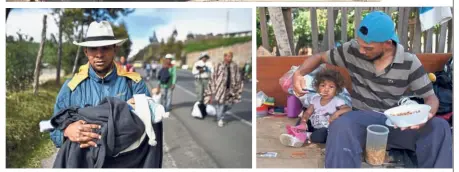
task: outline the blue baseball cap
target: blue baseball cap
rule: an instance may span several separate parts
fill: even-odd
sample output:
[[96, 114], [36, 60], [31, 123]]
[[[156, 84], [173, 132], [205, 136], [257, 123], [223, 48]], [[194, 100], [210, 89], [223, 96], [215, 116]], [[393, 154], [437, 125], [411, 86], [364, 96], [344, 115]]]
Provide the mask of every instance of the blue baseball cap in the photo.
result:
[[392, 40], [398, 43], [399, 41], [398, 37], [395, 31], [395, 26], [393, 20], [392, 22], [392, 18], [385, 13], [380, 11], [375, 11], [366, 15], [361, 22], [357, 32], [358, 33], [358, 37], [360, 38], [367, 43], [376, 42], [384, 42], [390, 40]]

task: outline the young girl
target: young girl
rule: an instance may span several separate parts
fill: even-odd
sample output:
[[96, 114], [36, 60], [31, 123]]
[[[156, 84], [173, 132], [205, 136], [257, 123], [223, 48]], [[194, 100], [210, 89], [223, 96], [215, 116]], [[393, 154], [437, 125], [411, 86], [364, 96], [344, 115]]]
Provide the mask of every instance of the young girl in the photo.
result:
[[283, 145], [297, 147], [301, 147], [308, 138], [311, 142], [318, 143], [325, 143], [327, 138], [329, 124], [345, 113], [352, 110], [341, 98], [335, 97], [344, 89], [344, 79], [338, 71], [327, 69], [321, 71], [316, 75], [312, 84], [315, 90], [320, 96], [316, 96], [312, 98], [309, 107], [303, 112], [302, 121], [299, 125], [295, 127], [287, 126], [287, 134], [283, 134], [280, 136], [280, 140]]

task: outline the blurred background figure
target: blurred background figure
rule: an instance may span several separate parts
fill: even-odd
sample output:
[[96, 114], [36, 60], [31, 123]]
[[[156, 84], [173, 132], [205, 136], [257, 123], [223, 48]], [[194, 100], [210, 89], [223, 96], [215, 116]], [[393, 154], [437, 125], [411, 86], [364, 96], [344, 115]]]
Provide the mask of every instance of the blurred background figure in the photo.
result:
[[159, 65], [156, 61], [152, 60], [151, 65], [151, 76], [153, 76], [157, 77], [157, 70], [159, 66]]
[[160, 90], [161, 96], [161, 104], [165, 107], [165, 111], [167, 112], [171, 111], [172, 94], [175, 87], [177, 77], [176, 72], [176, 66], [172, 64], [172, 63], [174, 56], [170, 54], [167, 54], [164, 58], [162, 67], [158, 74], [158, 79], [159, 83], [158, 86], [158, 90]]
[[214, 97], [216, 101], [217, 119], [219, 127], [223, 127], [224, 123], [223, 119], [224, 119], [227, 111], [231, 109], [233, 105], [240, 102], [242, 98], [241, 96], [243, 88], [243, 83], [240, 76], [239, 69], [238, 65], [233, 61], [233, 54], [230, 50], [229, 52], [224, 53], [224, 58], [223, 62], [218, 63], [215, 69], [215, 75], [211, 76], [208, 86], [204, 94], [204, 103], [208, 104], [212, 102], [212, 98]]
[[201, 52], [199, 59], [194, 65], [192, 71], [193, 76], [194, 74], [195, 80], [195, 84], [197, 97], [197, 101], [203, 101], [203, 94], [205, 87], [206, 89], [211, 75], [213, 71], [213, 67], [211, 62], [207, 60], [210, 58], [207, 52], [203, 52], [202, 54]]
[[124, 69], [129, 72], [135, 72], [135, 70], [132, 64], [129, 64], [124, 56], [121, 56], [120, 59], [120, 64], [123, 68]]
[[251, 80], [251, 75], [252, 71], [250, 70], [252, 70], [251, 61], [246, 61], [246, 64], [245, 62], [242, 72], [243, 70], [242, 75], [243, 73], [242, 77], [244, 82], [250, 82]]
[[144, 67], [146, 74], [146, 80], [149, 80], [152, 75], [150, 74], [152, 74], [151, 69], [152, 71], [151, 64], [147, 62], [144, 63]]

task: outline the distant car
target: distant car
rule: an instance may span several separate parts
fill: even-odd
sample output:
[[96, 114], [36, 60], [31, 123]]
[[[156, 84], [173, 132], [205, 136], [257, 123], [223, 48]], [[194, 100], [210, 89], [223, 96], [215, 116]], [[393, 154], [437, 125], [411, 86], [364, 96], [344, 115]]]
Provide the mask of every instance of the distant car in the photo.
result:
[[142, 68], [143, 67], [143, 63], [140, 61], [135, 61], [133, 65], [135, 69], [136, 68]]
[[189, 66], [187, 65], [182, 65], [182, 69], [187, 70]]

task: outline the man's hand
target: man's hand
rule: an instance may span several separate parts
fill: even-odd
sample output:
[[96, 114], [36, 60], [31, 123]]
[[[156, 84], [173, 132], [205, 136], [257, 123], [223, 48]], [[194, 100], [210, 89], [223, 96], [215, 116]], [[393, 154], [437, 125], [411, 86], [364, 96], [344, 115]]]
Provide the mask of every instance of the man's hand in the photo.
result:
[[74, 122], [67, 126], [64, 131], [64, 136], [68, 138], [69, 140], [73, 142], [77, 142], [80, 144], [80, 148], [86, 148], [92, 146], [97, 148], [97, 144], [92, 140], [95, 139], [101, 139], [101, 136], [97, 134], [92, 132], [92, 129], [100, 129], [101, 127], [100, 125], [94, 124], [86, 124], [86, 122], [82, 120], [81, 120]]
[[175, 88], [175, 84], [172, 84], [170, 88], [173, 89]]
[[421, 124], [408, 127], [397, 127], [394, 123], [394, 128], [400, 128], [401, 132], [402, 131], [409, 129], [413, 130], [417, 130], [423, 127], [427, 122], [428, 121], [435, 116], [431, 113], [429, 113], [428, 120], [424, 123]]
[[307, 93], [307, 92], [302, 89], [306, 87], [305, 85], [306, 85], [304, 77], [298, 72], [300, 71], [295, 71], [293, 74], [292, 78], [293, 82], [293, 92], [295, 96], [300, 97]]

